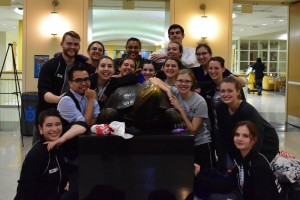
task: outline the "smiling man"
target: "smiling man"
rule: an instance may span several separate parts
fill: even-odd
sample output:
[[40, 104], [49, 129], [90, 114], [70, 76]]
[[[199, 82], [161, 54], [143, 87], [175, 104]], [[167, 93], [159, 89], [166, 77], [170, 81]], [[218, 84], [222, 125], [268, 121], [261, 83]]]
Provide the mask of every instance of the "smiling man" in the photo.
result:
[[[36, 116], [38, 116], [40, 112], [49, 108], [56, 108], [58, 102], [65, 92], [69, 91], [69, 87], [67, 75], [68, 70], [71, 68], [72, 64], [78, 64], [85, 65], [85, 63], [81, 61], [82, 59], [78, 56], [78, 52], [80, 48], [80, 37], [77, 33], [73, 31], [69, 31], [64, 34], [62, 40], [60, 44], [62, 49], [62, 54], [55, 57], [46, 62], [42, 67], [39, 75], [38, 86], [38, 103], [37, 107]], [[36, 122], [35, 130], [33, 136], [33, 145], [38, 139], [39, 135]]]
[[[89, 89], [90, 85], [90, 79], [87, 67], [83, 67], [79, 65], [74, 65], [68, 73], [68, 82], [70, 86], [70, 90], [60, 99], [58, 104], [57, 109], [62, 117], [65, 121], [63, 126], [67, 127], [76, 122], [85, 122], [90, 126], [95, 124], [100, 110], [99, 105], [96, 99], [96, 94], [94, 90]], [[78, 199], [78, 142], [77, 138], [79, 134], [70, 134], [64, 137], [68, 139], [63, 140], [60, 138], [49, 145], [54, 146], [63, 144], [63, 148], [65, 152], [65, 158], [67, 166], [68, 171], [69, 185], [69, 191], [63, 196], [62, 200], [72, 200]]]
[[140, 40], [137, 38], [132, 37], [128, 39], [125, 47], [126, 49], [126, 53], [121, 56], [123, 57], [114, 59], [114, 63], [115, 69], [117, 73], [120, 71], [118, 71], [120, 64], [120, 60], [121, 62], [122, 58], [131, 58], [131, 59], [135, 60], [136, 64], [136, 68], [135, 71], [139, 73], [146, 59], [141, 56], [140, 53], [142, 47], [141, 44]]
[[[195, 48], [194, 48], [183, 46], [183, 50], [182, 55], [180, 59], [184, 66], [189, 68], [194, 67], [198, 65], [195, 55]], [[177, 24], [174, 24], [170, 26], [168, 30], [168, 35], [170, 42], [177, 42], [181, 44], [182, 46], [182, 42], [185, 36], [183, 27]], [[149, 58], [150, 59], [155, 61], [158, 63], [163, 63], [166, 58], [168, 57], [166, 48], [162, 48], [156, 52], [152, 53]]]

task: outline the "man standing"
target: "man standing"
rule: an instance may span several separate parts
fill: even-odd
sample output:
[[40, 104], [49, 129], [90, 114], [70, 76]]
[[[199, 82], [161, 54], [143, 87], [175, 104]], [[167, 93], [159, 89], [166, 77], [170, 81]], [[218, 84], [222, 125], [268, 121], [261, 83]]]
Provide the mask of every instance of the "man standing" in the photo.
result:
[[141, 69], [145, 61], [145, 57], [144, 59], [140, 54], [141, 48], [142, 48], [140, 40], [137, 38], [132, 37], [128, 39], [125, 47], [126, 49], [126, 53], [121, 56], [123, 57], [114, 59], [114, 63], [115, 69], [117, 72], [118, 74], [119, 64], [122, 58], [128, 58], [132, 58], [136, 63], [136, 70], [135, 68], [136, 73], [140, 72]]
[[[195, 54], [195, 48], [192, 48], [183, 46], [183, 51], [182, 55], [181, 60], [184, 66], [189, 67], [187, 68], [195, 67], [199, 65], [196, 59]], [[170, 26], [168, 30], [168, 35], [170, 42], [177, 42], [181, 44], [182, 44], [182, 40], [183, 40], [185, 36], [184, 34], [184, 30], [181, 26], [177, 24], [174, 24]], [[152, 53], [149, 58], [150, 59], [155, 61], [158, 63], [163, 63], [164, 61], [167, 57], [167, 52], [166, 48], [162, 48], [156, 52]]]
[[[41, 69], [39, 76], [38, 85], [38, 96], [39, 96], [36, 114], [37, 117], [40, 112], [44, 110], [52, 107], [56, 108], [58, 101], [69, 88], [67, 76], [67, 72], [71, 67], [74, 63], [85, 65], [81, 58], [77, 55], [80, 48], [80, 37], [77, 33], [73, 31], [69, 31], [64, 34], [61, 43], [62, 50], [62, 54], [55, 57], [46, 62]], [[37, 127], [33, 134], [33, 143], [37, 142], [39, 135]], [[37, 119], [36, 121], [36, 128], [37, 126]]]
[[258, 95], [261, 95], [262, 91], [262, 83], [264, 75], [264, 71], [265, 67], [260, 57], [259, 56], [256, 60], [256, 63], [255, 63], [251, 66], [255, 72], [255, 83], [258, 93]]

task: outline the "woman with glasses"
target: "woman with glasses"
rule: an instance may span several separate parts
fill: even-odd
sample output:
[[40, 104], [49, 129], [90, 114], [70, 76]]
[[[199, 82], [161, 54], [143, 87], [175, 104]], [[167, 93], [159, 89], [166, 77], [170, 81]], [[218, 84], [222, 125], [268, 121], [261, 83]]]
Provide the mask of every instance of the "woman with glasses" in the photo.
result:
[[[197, 80], [200, 88], [206, 87], [206, 84], [209, 84], [210, 80], [211, 82], [211, 78], [209, 75], [208, 71], [209, 61], [212, 56], [212, 50], [209, 45], [204, 43], [200, 43], [196, 48], [195, 54], [197, 60], [200, 65], [200, 66], [192, 68], [191, 68]], [[223, 77], [226, 77], [230, 75], [233, 75], [228, 69], [224, 68]], [[244, 80], [236, 76], [235, 77], [241, 84], [243, 88], [246, 84]]]
[[100, 58], [105, 54], [105, 48], [103, 44], [101, 42], [97, 41], [92, 41], [94, 42], [90, 43], [87, 49], [87, 52], [89, 56], [89, 60], [86, 62], [89, 63], [94, 70], [94, 72], [95, 72], [98, 66]]
[[188, 69], [181, 69], [175, 77], [175, 85], [171, 86], [157, 78], [150, 78], [150, 82], [158, 85], [161, 89], [167, 93], [171, 104], [180, 114], [187, 131], [195, 135], [195, 162], [201, 165], [203, 169], [212, 169], [215, 164], [215, 157], [212, 150], [210, 133], [206, 126], [208, 119], [207, 106], [205, 100], [200, 95], [195, 92], [196, 84], [196, 80], [194, 76], [192, 71]]

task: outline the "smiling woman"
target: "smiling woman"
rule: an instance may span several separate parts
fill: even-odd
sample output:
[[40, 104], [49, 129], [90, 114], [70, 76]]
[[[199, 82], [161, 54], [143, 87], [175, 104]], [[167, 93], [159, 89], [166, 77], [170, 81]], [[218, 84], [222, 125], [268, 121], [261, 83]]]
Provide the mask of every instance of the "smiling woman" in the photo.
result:
[[38, 125], [41, 135], [41, 140], [34, 144], [30, 151], [28, 153], [24, 161], [21, 172], [19, 183], [17, 189], [17, 193], [14, 200], [21, 200], [30, 199], [34, 200], [45, 199], [49, 199], [58, 200], [63, 192], [67, 182], [66, 175], [64, 160], [62, 152], [58, 148], [54, 148], [48, 152], [47, 147], [48, 146], [43, 143], [56, 140], [61, 136], [62, 132], [62, 121], [61, 117], [56, 109], [47, 109], [49, 110], [42, 111], [39, 116], [39, 125]]

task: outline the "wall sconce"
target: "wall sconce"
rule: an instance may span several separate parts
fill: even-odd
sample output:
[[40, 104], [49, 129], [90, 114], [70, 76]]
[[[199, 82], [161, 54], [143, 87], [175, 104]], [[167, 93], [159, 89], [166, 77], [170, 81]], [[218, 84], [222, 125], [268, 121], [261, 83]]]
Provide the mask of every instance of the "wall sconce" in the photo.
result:
[[209, 28], [208, 24], [208, 20], [206, 14], [205, 16], [206, 5], [204, 4], [200, 4], [200, 10], [204, 11], [203, 12], [203, 16], [202, 14], [201, 19], [200, 35], [203, 40], [207, 38], [208, 29], [207, 31], [208, 27]]
[[57, 28], [58, 18], [58, 13], [55, 9], [59, 4], [58, 0], [52, 0], [53, 11], [51, 13], [51, 35], [56, 36], [58, 32]]

